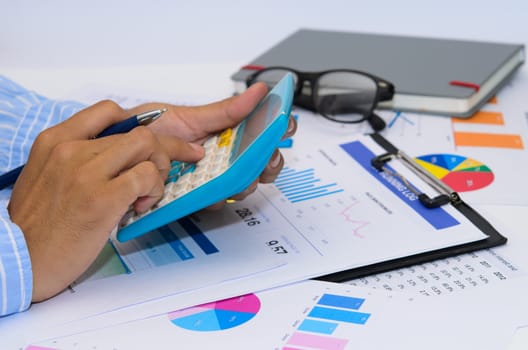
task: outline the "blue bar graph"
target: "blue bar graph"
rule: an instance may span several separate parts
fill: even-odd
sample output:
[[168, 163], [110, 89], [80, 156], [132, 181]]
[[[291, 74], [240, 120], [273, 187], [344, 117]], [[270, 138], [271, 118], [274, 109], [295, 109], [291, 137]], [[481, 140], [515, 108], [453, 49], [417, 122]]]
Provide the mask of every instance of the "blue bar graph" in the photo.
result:
[[313, 168], [301, 170], [296, 170], [285, 166], [274, 183], [275, 185], [281, 192], [291, 203], [295, 203], [322, 197], [344, 191], [338, 188], [336, 183], [324, 184], [320, 184], [320, 179], [316, 178], [314, 169]]
[[187, 217], [184, 218], [180, 219], [179, 218], [178, 222], [183, 228], [187, 233], [196, 243], [203, 251], [207, 255], [219, 252], [219, 251], [214, 245], [207, 237], [198, 226], [197, 226]]
[[329, 294], [324, 294], [317, 303], [320, 305], [330, 306], [349, 309], [358, 310], [361, 306], [364, 303], [365, 299], [353, 297], [339, 295]]
[[[295, 345], [300, 345], [304, 348], [317, 349], [339, 349], [343, 350], [348, 342], [348, 340], [337, 337], [338, 333], [344, 334], [350, 332], [357, 327], [364, 327], [371, 315], [370, 313], [364, 313], [356, 311], [363, 306], [366, 300], [362, 298], [327, 293], [323, 293], [315, 305], [309, 311], [301, 321], [297, 327], [297, 331], [288, 339], [288, 344]], [[340, 327], [345, 329], [338, 330]]]
[[330, 335], [334, 332], [339, 324], [334, 322], [328, 322], [310, 319], [306, 319], [299, 325], [298, 330], [303, 331], [315, 333], [326, 334]]
[[148, 261], [148, 265], [153, 266], [161, 266], [181, 261], [193, 259], [193, 255], [176, 234], [171, 227], [164, 226], [146, 235], [143, 235], [132, 241], [130, 244], [135, 246], [141, 251], [141, 255]]
[[112, 244], [123, 265], [129, 272], [133, 272], [147, 269], [156, 266], [161, 266], [195, 259], [197, 255], [203, 254], [208, 255], [218, 253], [219, 249], [214, 244], [206, 235], [189, 217], [178, 220], [154, 230], [148, 234], [139, 236], [136, 239], [125, 242], [112, 241]]
[[344, 310], [332, 308], [320, 307], [315, 306], [308, 315], [308, 317], [323, 319], [327, 320], [358, 324], [365, 324], [371, 314], [352, 311]]
[[168, 226], [163, 226], [158, 229], [158, 231], [160, 234], [178, 256], [182, 260], [188, 260], [194, 258], [194, 256]]

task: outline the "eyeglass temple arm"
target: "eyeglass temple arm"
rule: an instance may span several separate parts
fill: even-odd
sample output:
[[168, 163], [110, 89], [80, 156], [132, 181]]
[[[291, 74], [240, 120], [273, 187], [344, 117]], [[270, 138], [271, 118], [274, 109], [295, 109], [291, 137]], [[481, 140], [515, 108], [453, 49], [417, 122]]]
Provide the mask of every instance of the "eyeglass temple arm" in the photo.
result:
[[379, 81], [378, 84], [379, 91], [378, 92], [378, 101], [387, 101], [392, 100], [393, 97], [395, 92], [395, 88], [394, 85], [386, 81]]

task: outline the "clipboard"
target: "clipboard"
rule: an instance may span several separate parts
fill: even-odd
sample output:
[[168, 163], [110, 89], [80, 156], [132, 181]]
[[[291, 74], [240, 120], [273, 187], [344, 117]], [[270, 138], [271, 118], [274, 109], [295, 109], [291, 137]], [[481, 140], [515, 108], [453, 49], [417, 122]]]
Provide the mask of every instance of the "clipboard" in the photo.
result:
[[[378, 155], [371, 160], [371, 164], [379, 171], [387, 171], [385, 165], [391, 161], [401, 161], [411, 171], [431, 186], [439, 194], [432, 198], [424, 193], [417, 190], [416, 196], [421, 195], [420, 200], [424, 206], [431, 208], [447, 205], [454, 208], [463, 215], [488, 238], [472, 242], [460, 244], [385, 261], [321, 276], [313, 279], [334, 282], [343, 282], [362, 277], [407, 267], [471, 252], [503, 245], [508, 239], [495, 229], [490, 222], [464, 201], [459, 194], [438, 180], [429, 172], [408, 156], [380, 134], [375, 133], [367, 135], [384, 149], [386, 153]], [[392, 176], [402, 176], [389, 170]]]

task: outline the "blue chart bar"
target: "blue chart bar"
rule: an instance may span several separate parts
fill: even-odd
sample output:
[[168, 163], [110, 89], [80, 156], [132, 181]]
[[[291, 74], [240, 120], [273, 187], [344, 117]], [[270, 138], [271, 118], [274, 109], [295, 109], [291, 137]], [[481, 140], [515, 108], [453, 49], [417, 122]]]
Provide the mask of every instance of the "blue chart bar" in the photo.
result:
[[189, 235], [203, 251], [207, 255], [219, 252], [219, 251], [214, 245], [206, 236], [189, 218], [185, 217], [177, 221]]
[[330, 294], [324, 294], [321, 298], [318, 303], [320, 305], [330, 306], [349, 309], [358, 310], [366, 299], [345, 296]]
[[294, 203], [317, 198], [344, 191], [335, 187], [338, 185], [335, 183], [320, 185], [319, 183], [321, 180], [315, 177], [314, 169], [296, 170], [286, 167], [281, 172], [274, 183], [275, 185], [290, 202]]
[[139, 247], [144, 255], [149, 261], [149, 265], [160, 266], [194, 258], [194, 256], [180, 240], [180, 239], [171, 228], [167, 226], [163, 226], [149, 234], [140, 236], [136, 240], [132, 241], [135, 246]]
[[338, 309], [322, 307], [314, 307], [307, 316], [310, 317], [342, 322], [358, 324], [365, 324], [371, 314], [352, 311], [342, 310]]
[[339, 323], [321, 321], [309, 319], [306, 319], [299, 325], [298, 330], [303, 331], [331, 335], [336, 329]]
[[157, 230], [163, 238], [169, 245], [181, 260], [188, 260], [194, 258], [194, 256], [168, 226], [163, 226]]

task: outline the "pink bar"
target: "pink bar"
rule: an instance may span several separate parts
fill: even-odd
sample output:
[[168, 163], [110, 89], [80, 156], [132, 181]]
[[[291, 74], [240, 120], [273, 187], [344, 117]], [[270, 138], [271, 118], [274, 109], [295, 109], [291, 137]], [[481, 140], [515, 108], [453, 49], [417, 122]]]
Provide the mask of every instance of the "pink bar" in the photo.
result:
[[323, 350], [341, 350], [345, 348], [348, 342], [348, 339], [342, 339], [323, 336], [315, 335], [304, 333], [297, 332], [292, 335], [288, 341], [288, 344], [293, 345], [310, 347]]
[[287, 347], [283, 347], [282, 350], [302, 350], [298, 348]]
[[47, 347], [43, 347], [31, 345], [25, 348], [27, 349], [24, 350], [58, 350], [56, 349]]

